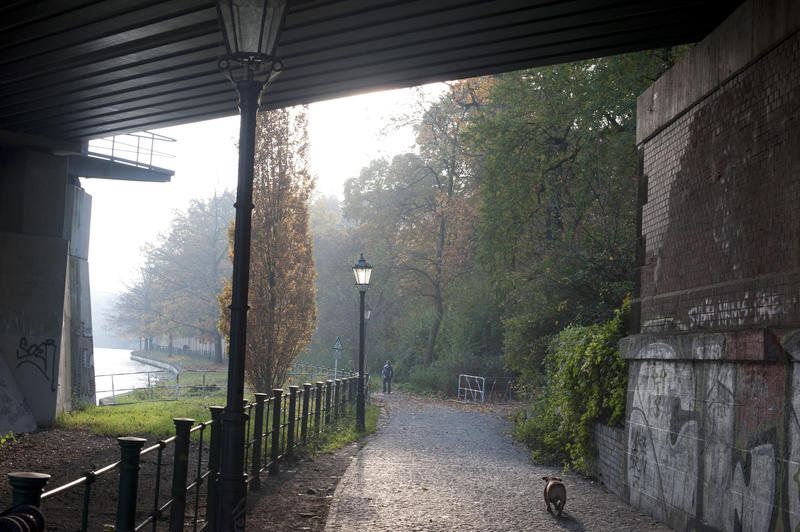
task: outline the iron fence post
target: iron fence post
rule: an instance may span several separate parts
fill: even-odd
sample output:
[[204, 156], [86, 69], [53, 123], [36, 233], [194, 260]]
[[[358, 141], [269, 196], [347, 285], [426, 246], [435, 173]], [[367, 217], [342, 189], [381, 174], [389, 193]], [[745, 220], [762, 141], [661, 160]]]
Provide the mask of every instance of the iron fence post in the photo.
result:
[[326, 399], [325, 420], [326, 428], [331, 422], [331, 400], [333, 380], [325, 380], [326, 390]]
[[208, 466], [210, 471], [207, 492], [207, 507], [206, 512], [210, 530], [215, 530], [218, 512], [217, 504], [218, 500], [217, 493], [217, 476], [219, 472], [220, 460], [220, 445], [222, 433], [222, 414], [225, 408], [221, 406], [210, 406], [212, 421], [209, 449]]
[[324, 382], [318, 381], [314, 384], [316, 384], [315, 406], [314, 417], [314, 429], [315, 437], [319, 436], [320, 430], [320, 426], [322, 410], [322, 394]]
[[309, 415], [309, 406], [311, 383], [303, 383], [303, 401], [302, 414], [301, 437], [302, 445], [305, 446], [307, 445], [307, 440]]
[[347, 414], [347, 400], [348, 388], [350, 384], [350, 379], [345, 377], [342, 381], [341, 406], [340, 405], [341, 416], [344, 418]]
[[121, 457], [118, 496], [118, 504], [115, 530], [119, 532], [133, 532], [135, 528], [135, 518], [138, 487], [138, 477], [140, 458], [140, 451], [147, 440], [137, 437], [119, 437], [118, 441], [121, 451]]
[[334, 423], [338, 422], [339, 416], [339, 406], [341, 390], [341, 379], [335, 379], [334, 383], [333, 406], [333, 413]]
[[12, 493], [12, 506], [29, 505], [39, 507], [41, 503], [41, 496], [44, 489], [51, 476], [48, 474], [33, 472], [13, 472], [7, 474]]
[[243, 405], [242, 409], [243, 413], [244, 428], [243, 441], [243, 477], [247, 480], [247, 463], [251, 446], [252, 444], [250, 437], [251, 416], [252, 406], [247, 399], [243, 399]]
[[260, 466], [263, 432], [263, 425], [264, 407], [267, 396], [265, 393], [253, 393], [256, 401], [254, 427], [254, 439], [252, 453], [251, 468], [250, 491], [258, 491], [260, 488]]
[[174, 458], [171, 493], [173, 500], [170, 516], [170, 532], [182, 532], [184, 523], [188, 469], [189, 447], [190, 431], [195, 419], [185, 418], [173, 418], [176, 430], [175, 451]]
[[287, 458], [291, 459], [293, 456], [296, 425], [296, 409], [297, 393], [300, 387], [293, 385], [289, 387], [290, 392], [287, 429]]
[[272, 433], [270, 450], [271, 462], [269, 468], [269, 476], [277, 475], [279, 472], [278, 458], [280, 453], [279, 445], [280, 439], [280, 417], [282, 389], [273, 389]]

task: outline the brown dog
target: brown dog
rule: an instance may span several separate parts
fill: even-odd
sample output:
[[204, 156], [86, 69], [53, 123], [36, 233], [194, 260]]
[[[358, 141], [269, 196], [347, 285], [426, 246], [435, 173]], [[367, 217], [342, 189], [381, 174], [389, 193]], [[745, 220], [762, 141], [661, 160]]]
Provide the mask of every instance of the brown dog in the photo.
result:
[[566, 492], [566, 488], [563, 483], [561, 478], [552, 476], [546, 476], [542, 478], [547, 482], [544, 489], [544, 499], [547, 507], [547, 511], [551, 513], [551, 503], [555, 506], [558, 516], [560, 517], [567, 499]]

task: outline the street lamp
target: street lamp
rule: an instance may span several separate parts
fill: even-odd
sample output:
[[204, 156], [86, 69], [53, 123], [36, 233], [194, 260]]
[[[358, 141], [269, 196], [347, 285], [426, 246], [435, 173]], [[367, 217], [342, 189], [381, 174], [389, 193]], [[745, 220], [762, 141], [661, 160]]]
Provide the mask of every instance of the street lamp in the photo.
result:
[[226, 404], [222, 418], [221, 458], [219, 475], [217, 482], [218, 506], [212, 510], [215, 531], [245, 530], [246, 479], [244, 471], [244, 378], [249, 276], [253, 175], [256, 117], [261, 93], [281, 70], [281, 64], [274, 54], [285, 17], [287, 0], [218, 0], [216, 6], [227, 54], [219, 60], [219, 68], [233, 83], [239, 96], [240, 126], [237, 194], [235, 206], [235, 222], [230, 327], [229, 360]]
[[365, 405], [364, 382], [364, 371], [365, 353], [364, 349], [365, 339], [365, 294], [369, 284], [371, 274], [372, 266], [366, 262], [362, 253], [359, 260], [353, 267], [353, 271], [355, 278], [355, 284], [360, 294], [360, 304], [359, 317], [360, 324], [359, 347], [359, 368], [357, 394], [356, 431], [365, 431]]

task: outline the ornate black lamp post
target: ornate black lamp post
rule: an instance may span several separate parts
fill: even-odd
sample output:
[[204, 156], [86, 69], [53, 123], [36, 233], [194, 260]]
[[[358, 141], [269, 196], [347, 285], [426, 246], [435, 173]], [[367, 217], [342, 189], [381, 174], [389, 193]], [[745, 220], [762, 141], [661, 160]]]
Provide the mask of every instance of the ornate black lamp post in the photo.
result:
[[359, 347], [359, 367], [357, 395], [356, 429], [359, 431], [365, 431], [365, 409], [364, 376], [365, 354], [364, 346], [365, 344], [365, 294], [369, 284], [371, 274], [372, 266], [366, 262], [362, 253], [359, 260], [353, 267], [355, 279], [355, 284], [360, 293], [360, 308], [359, 312], [360, 324]]
[[217, 8], [227, 53], [219, 60], [219, 67], [235, 86], [239, 96], [240, 122], [238, 177], [235, 222], [230, 329], [229, 360], [226, 404], [222, 418], [222, 453], [218, 481], [219, 504], [216, 510], [215, 529], [221, 531], [244, 530], [246, 494], [246, 480], [244, 472], [244, 411], [243, 407], [245, 355], [249, 276], [253, 175], [256, 116], [261, 92], [281, 70], [281, 63], [275, 58], [274, 53], [285, 18], [287, 0], [217, 0]]

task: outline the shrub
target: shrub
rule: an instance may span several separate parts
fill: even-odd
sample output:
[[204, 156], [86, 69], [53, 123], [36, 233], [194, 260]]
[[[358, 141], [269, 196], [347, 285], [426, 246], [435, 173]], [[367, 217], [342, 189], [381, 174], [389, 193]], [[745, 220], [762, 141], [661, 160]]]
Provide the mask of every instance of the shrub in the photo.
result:
[[603, 422], [615, 427], [624, 424], [627, 377], [627, 368], [618, 351], [619, 340], [626, 334], [629, 309], [627, 300], [611, 320], [603, 324], [586, 326], [569, 326], [552, 338], [545, 361], [546, 383], [531, 407], [518, 417], [515, 434], [535, 449], [534, 458], [538, 455], [545, 459], [557, 459], [579, 471], [588, 473], [594, 456], [592, 433], [595, 422]]
[[427, 394], [431, 394], [443, 396], [453, 396], [457, 395], [458, 380], [458, 375], [447, 369], [436, 365], [431, 365], [430, 367], [418, 366], [413, 367], [409, 372], [408, 381], [404, 384], [404, 389], [412, 393]]
[[13, 431], [12, 431], [7, 434], [3, 436], [4, 435], [0, 435], [0, 446], [2, 446], [8, 443], [13, 442], [17, 442], [16, 437]]

